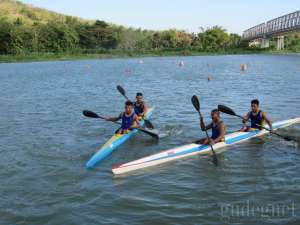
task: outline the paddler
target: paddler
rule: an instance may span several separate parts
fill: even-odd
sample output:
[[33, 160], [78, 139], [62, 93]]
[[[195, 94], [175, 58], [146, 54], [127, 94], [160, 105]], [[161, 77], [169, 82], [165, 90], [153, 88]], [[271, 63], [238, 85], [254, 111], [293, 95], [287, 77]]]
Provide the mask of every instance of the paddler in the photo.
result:
[[264, 126], [265, 122], [269, 125], [270, 130], [272, 130], [272, 123], [270, 119], [266, 116], [266, 113], [261, 110], [260, 109], [259, 104], [259, 100], [255, 99], [251, 101], [251, 111], [247, 113], [244, 117], [243, 123], [246, 123], [246, 121], [250, 120], [251, 124], [250, 126], [246, 126], [246, 125], [239, 131], [245, 132], [253, 130], [257, 130], [257, 129], [261, 130], [263, 128], [260, 126]]
[[[211, 112], [211, 114], [212, 122], [206, 126], [206, 130], [212, 129], [212, 134], [210, 139], [205, 138], [198, 141], [195, 143], [205, 144], [209, 144], [207, 143], [213, 144], [224, 141], [225, 139], [226, 127], [223, 121], [221, 120], [220, 113], [218, 110], [219, 109], [213, 109]], [[202, 131], [206, 131], [202, 128], [201, 126]]]
[[133, 107], [133, 103], [130, 101], [126, 101], [125, 104], [125, 111], [121, 113], [118, 117], [115, 117], [107, 118], [108, 121], [117, 121], [121, 119], [122, 119], [122, 123], [120, 128], [115, 132], [118, 134], [123, 134], [128, 133], [130, 129], [136, 128], [139, 127], [139, 122], [138, 117], [134, 111]]
[[136, 114], [139, 118], [140, 121], [146, 113], [147, 113], [148, 109], [147, 105], [144, 100], [143, 95], [143, 93], [139, 92], [137, 93], [136, 94], [136, 100], [134, 104], [134, 110]]

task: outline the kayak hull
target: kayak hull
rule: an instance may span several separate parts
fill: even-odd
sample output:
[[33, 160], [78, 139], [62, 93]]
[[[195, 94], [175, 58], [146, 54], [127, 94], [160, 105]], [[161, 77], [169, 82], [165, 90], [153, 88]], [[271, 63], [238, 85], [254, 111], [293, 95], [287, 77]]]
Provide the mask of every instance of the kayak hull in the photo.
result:
[[[91, 158], [86, 164], [86, 168], [93, 168], [97, 164], [103, 160], [107, 157], [122, 144], [125, 142], [138, 132], [140, 130], [135, 129], [125, 134], [115, 134], [98, 150]], [[145, 117], [146, 119], [150, 119], [152, 115], [154, 108], [150, 108], [147, 113]], [[145, 125], [144, 124], [144, 120], [141, 120], [140, 123], [141, 126]]]
[[[153, 166], [162, 164], [168, 162], [195, 155], [206, 154], [211, 154], [211, 149], [209, 145], [191, 144], [181, 146], [164, 151], [130, 162], [123, 164], [113, 166], [112, 170], [113, 174], [121, 174], [145, 168]], [[224, 147], [243, 142], [252, 138], [261, 136], [270, 133], [266, 130], [255, 130], [248, 132], [236, 132], [229, 134], [225, 136], [225, 142], [220, 142], [213, 145], [215, 151], [220, 152]], [[292, 125], [300, 122], [300, 117], [291, 119], [277, 122], [273, 123], [273, 128], [274, 130]]]

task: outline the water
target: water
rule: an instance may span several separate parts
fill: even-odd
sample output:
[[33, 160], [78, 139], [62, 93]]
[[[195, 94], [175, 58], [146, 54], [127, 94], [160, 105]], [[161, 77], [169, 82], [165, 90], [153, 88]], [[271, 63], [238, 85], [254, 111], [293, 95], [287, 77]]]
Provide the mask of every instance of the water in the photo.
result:
[[[162, 150], [188, 143], [205, 135], [199, 129], [198, 116], [189, 99], [196, 93], [200, 98], [202, 111], [207, 122], [210, 110], [220, 104], [228, 105], [242, 114], [248, 111], [250, 99], [259, 98], [262, 107], [274, 121], [299, 116], [300, 88], [300, 56], [274, 56], [250, 55], [246, 56], [213, 56], [145, 58], [143, 64], [138, 63], [139, 59], [122, 59], [0, 64], [0, 155], [0, 224], [227, 224], [285, 224], [300, 224], [300, 175], [300, 149], [297, 144], [283, 141], [275, 136], [269, 136], [231, 147], [219, 156], [220, 166], [215, 167], [209, 157], [194, 157], [120, 177], [114, 177], [111, 172], [111, 164], [129, 161]], [[118, 84], [123, 86], [132, 99], [136, 91], [142, 91], [150, 104], [156, 106], [153, 123], [165, 136], [158, 142], [143, 134], [139, 134], [123, 145], [101, 164], [92, 170], [86, 170], [84, 165], [92, 155], [112, 134], [118, 128], [113, 124], [95, 119], [84, 118], [81, 113], [85, 108], [103, 115], [117, 115], [123, 108], [124, 99], [115, 88]], [[241, 120], [228, 116], [222, 116], [230, 132], [240, 128]], [[300, 125], [280, 131], [285, 134], [300, 138]], [[243, 62], [249, 64], [247, 72], [242, 72], [238, 69]], [[180, 61], [184, 61], [185, 67], [177, 66]], [[209, 74], [213, 77], [211, 82], [206, 81]]]

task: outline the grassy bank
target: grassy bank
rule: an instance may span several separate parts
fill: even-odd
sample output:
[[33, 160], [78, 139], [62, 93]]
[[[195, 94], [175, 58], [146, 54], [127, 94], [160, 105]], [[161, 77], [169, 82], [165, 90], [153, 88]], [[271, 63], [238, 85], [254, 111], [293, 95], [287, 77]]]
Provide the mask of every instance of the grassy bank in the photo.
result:
[[42, 61], [65, 60], [95, 59], [121, 58], [140, 57], [147, 57], [170, 56], [190, 56], [213, 55], [219, 55], [250, 54], [289, 54], [296, 53], [288, 50], [283, 51], [252, 49], [235, 49], [227, 51], [207, 52], [203, 52], [192, 50], [163, 50], [141, 51], [111, 51], [99, 53], [33, 53], [29, 54], [9, 55], [0, 55], [0, 63], [25, 62]]

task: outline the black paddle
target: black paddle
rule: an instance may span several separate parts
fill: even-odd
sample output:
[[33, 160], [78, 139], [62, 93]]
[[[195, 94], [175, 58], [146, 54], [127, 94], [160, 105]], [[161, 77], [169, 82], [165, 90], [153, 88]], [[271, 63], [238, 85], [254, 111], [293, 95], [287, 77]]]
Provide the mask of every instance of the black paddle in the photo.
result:
[[197, 96], [195, 95], [193, 95], [191, 100], [193, 105], [197, 111], [200, 117], [200, 121], [201, 129], [205, 131], [207, 139], [208, 139], [208, 142], [211, 148], [213, 155], [213, 163], [216, 165], [218, 165], [218, 160], [215, 152], [211, 143], [210, 144], [210, 139], [207, 131], [206, 128], [203, 118], [203, 117], [200, 111], [200, 104]]
[[[117, 89], [121, 94], [123, 96], [127, 99], [125, 100], [129, 100], [129, 98], [127, 97], [125, 89], [121, 86], [119, 85], [117, 85]], [[154, 126], [153, 125], [149, 120], [145, 119], [144, 118], [145, 126], [150, 129], [154, 129]]]
[[[92, 111], [86, 110], [84, 110], [83, 113], [84, 116], [91, 118], [98, 118], [108, 121], [106, 117], [101, 116]], [[154, 138], [159, 139], [159, 138], [158, 134], [157, 134], [152, 131], [150, 131], [140, 127], [136, 128], [133, 128], [139, 130], [153, 137]], [[109, 121], [120, 125], [122, 123], [114, 121]]]
[[121, 94], [123, 96], [128, 100], [130, 99], [127, 97], [125, 89], [121, 86], [119, 85], [117, 85], [117, 89]]
[[[240, 118], [244, 120], [244, 117], [241, 116], [236, 114], [232, 109], [226, 106], [222, 105], [218, 105], [218, 110], [226, 114], [232, 115]], [[283, 136], [265, 127], [258, 124], [255, 124], [258, 126], [272, 133], [273, 134], [277, 135], [277, 136], [282, 138], [288, 141], [297, 141], [289, 137]], [[249, 119], [246, 121], [250, 121]]]

